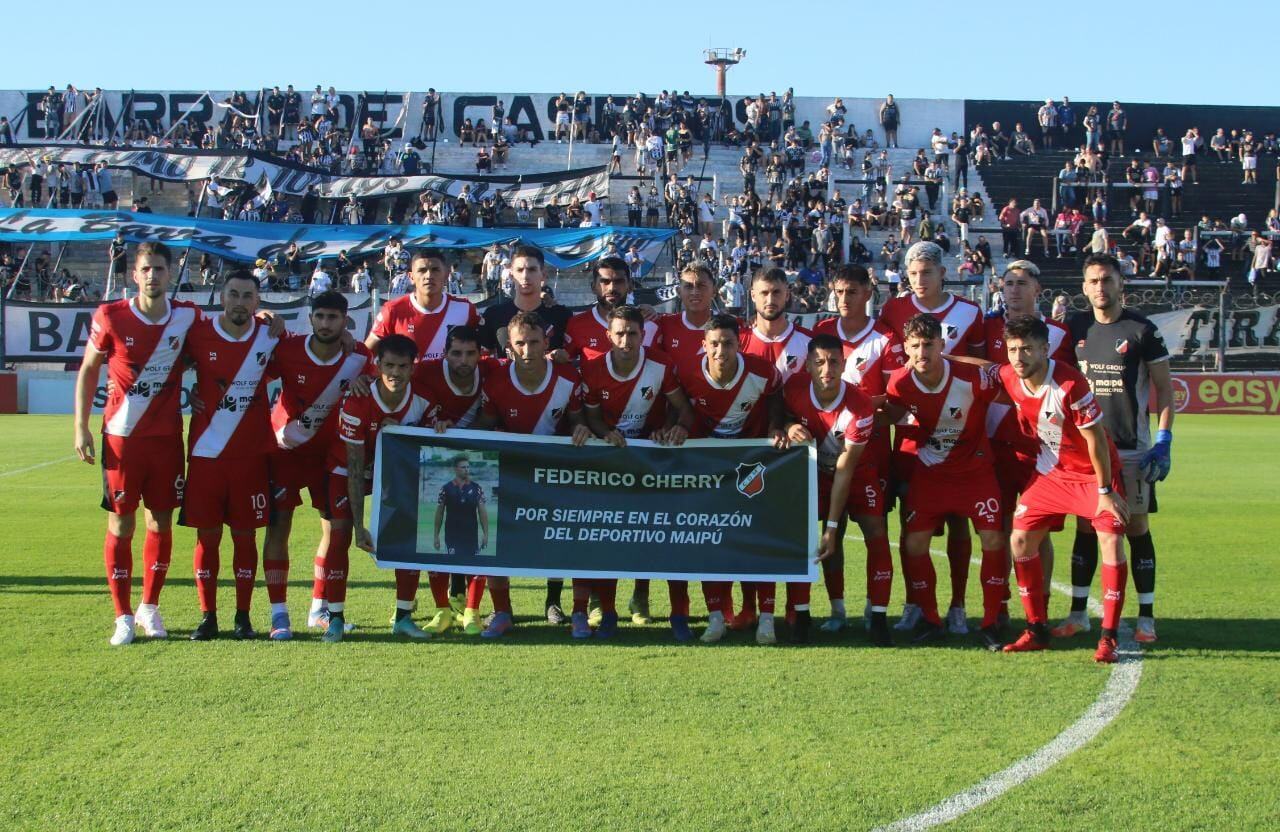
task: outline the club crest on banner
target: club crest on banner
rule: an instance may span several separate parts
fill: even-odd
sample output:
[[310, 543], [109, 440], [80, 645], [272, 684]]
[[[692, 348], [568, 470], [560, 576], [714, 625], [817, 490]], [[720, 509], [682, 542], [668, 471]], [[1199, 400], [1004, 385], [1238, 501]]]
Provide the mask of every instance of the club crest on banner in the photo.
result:
[[748, 498], [752, 498], [764, 492], [765, 488], [765, 466], [759, 462], [754, 463], [740, 463], [736, 468], [736, 487], [739, 492]]

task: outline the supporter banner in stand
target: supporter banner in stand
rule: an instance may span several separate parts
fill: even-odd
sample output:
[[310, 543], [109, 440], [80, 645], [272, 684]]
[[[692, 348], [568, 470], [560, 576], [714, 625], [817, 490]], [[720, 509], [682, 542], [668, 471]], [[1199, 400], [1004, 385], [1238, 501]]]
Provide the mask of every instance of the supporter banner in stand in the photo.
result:
[[381, 251], [392, 238], [399, 238], [407, 248], [433, 247], [451, 249], [475, 249], [520, 241], [542, 249], [550, 265], [564, 269], [581, 265], [602, 256], [612, 241], [623, 254], [632, 243], [645, 260], [642, 275], [651, 270], [666, 241], [676, 233], [674, 229], [615, 227], [610, 226], [558, 229], [482, 228], [436, 225], [317, 225], [246, 222], [140, 213], [59, 209], [0, 209], [0, 242], [76, 242], [109, 241], [120, 230], [129, 242], [158, 241], [181, 247], [189, 247], [231, 260], [250, 262], [259, 258], [272, 259], [295, 242], [305, 260], [336, 257], [342, 250], [354, 258]]
[[[1216, 307], [1202, 307], [1147, 315], [1159, 329], [1169, 351], [1177, 359], [1210, 359], [1218, 353], [1219, 311]], [[1274, 358], [1280, 354], [1280, 304], [1249, 309], [1235, 308], [1227, 311], [1225, 352], [1228, 359], [1266, 355]]]
[[1176, 413], [1192, 414], [1280, 415], [1280, 373], [1231, 374], [1211, 373], [1175, 373], [1172, 380]]
[[[9, 301], [5, 304], [4, 321], [5, 359], [9, 361], [53, 362], [79, 360], [87, 343], [92, 317], [99, 304], [62, 304]], [[261, 308], [270, 310], [283, 318], [291, 332], [306, 333], [311, 332], [308, 302], [303, 298], [287, 304], [262, 304]], [[348, 328], [357, 340], [363, 340], [371, 326], [372, 304], [367, 296], [357, 302], [354, 296], [347, 296], [352, 305], [348, 313]], [[221, 311], [219, 306], [206, 304], [210, 293], [197, 293], [205, 310]]]
[[[375, 462], [373, 508], [368, 524], [374, 535], [378, 566], [476, 574], [717, 580], [812, 581], [817, 579], [816, 456], [811, 445], [779, 452], [764, 440], [719, 441], [697, 440], [675, 449], [637, 440], [620, 449], [598, 442], [574, 449], [567, 438], [517, 436], [462, 430], [440, 434], [428, 429], [395, 426], [382, 431]], [[488, 529], [484, 547], [474, 509], [451, 519], [447, 499], [441, 534], [436, 533], [442, 486], [454, 478], [454, 461], [461, 455], [469, 460], [472, 480], [484, 490]]]
[[241, 180], [256, 186], [268, 180], [274, 192], [299, 196], [313, 189], [318, 197], [333, 199], [384, 197], [427, 191], [457, 197], [467, 185], [476, 198], [499, 195], [511, 206], [526, 199], [534, 209], [553, 203], [567, 203], [573, 196], [586, 201], [590, 192], [607, 193], [609, 180], [604, 166], [541, 174], [476, 176], [464, 175], [418, 175], [414, 176], [340, 175], [257, 151], [217, 151], [171, 148], [106, 148], [76, 145], [48, 144], [0, 148], [0, 165], [29, 166], [34, 158], [53, 164], [94, 164], [105, 161], [110, 168], [128, 169], [153, 178], [171, 181], [202, 181], [209, 178]]

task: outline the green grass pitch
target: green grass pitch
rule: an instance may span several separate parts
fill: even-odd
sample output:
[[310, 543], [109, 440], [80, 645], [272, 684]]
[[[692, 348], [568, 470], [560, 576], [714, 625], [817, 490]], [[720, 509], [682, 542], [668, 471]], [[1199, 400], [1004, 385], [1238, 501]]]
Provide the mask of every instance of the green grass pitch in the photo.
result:
[[[870, 650], [857, 630], [822, 638], [808, 648], [760, 648], [741, 634], [718, 646], [675, 646], [663, 619], [644, 629], [626, 625], [612, 644], [572, 643], [566, 630], [525, 618], [512, 637], [493, 645], [453, 634], [421, 645], [389, 640], [392, 580], [355, 552], [348, 617], [361, 628], [343, 645], [329, 646], [305, 631], [292, 643], [188, 642], [198, 615], [191, 574], [192, 532], [180, 528], [162, 607], [173, 637], [110, 649], [112, 611], [102, 574], [99, 472], [72, 459], [70, 417], [0, 416], [0, 625], [0, 757], [5, 763], [0, 829], [315, 830], [637, 829], [859, 829], [884, 824], [929, 807], [1043, 745], [1089, 708], [1111, 672], [1090, 662], [1093, 639], [1058, 644], [1047, 655], [993, 656], [968, 643], [928, 649]], [[1138, 691], [1118, 719], [1075, 755], [950, 825], [957, 829], [1276, 829], [1280, 822], [1280, 630], [1273, 614], [1280, 590], [1280, 482], [1275, 445], [1280, 421], [1264, 417], [1186, 417], [1178, 419], [1172, 478], [1162, 487], [1154, 531], [1159, 553], [1158, 644], [1148, 647]], [[305, 622], [316, 528], [304, 512], [295, 524], [290, 608], [296, 625]], [[519, 580], [515, 609], [528, 617], [541, 609], [541, 581]], [[858, 544], [851, 540], [847, 584], [854, 613], [863, 579]], [[1066, 580], [1069, 541], [1059, 536], [1057, 580]], [[267, 625], [265, 593], [260, 587], [253, 616], [260, 630]], [[224, 556], [223, 607], [232, 607], [228, 551]], [[654, 582], [654, 613], [665, 617], [665, 588]], [[980, 606], [975, 567], [968, 596], [971, 613]], [[815, 618], [826, 614], [825, 592], [815, 586]], [[1050, 612], [1055, 621], [1066, 608], [1066, 596], [1055, 594]], [[431, 603], [424, 579], [420, 597], [427, 614]]]

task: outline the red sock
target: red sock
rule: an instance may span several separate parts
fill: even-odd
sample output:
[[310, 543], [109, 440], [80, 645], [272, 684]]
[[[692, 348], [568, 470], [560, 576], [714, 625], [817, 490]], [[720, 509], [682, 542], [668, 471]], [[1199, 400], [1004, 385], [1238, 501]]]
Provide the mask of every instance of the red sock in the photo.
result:
[[996, 625], [1007, 590], [1007, 579], [1008, 569], [1005, 549], [989, 550], [983, 549], [980, 570], [983, 600], [983, 617], [981, 626], [984, 628]]
[[349, 564], [349, 552], [354, 531], [349, 527], [345, 528], [331, 528], [329, 538], [329, 543], [324, 560], [324, 596], [330, 604], [345, 604]]
[[633, 595], [639, 598], [649, 598], [650, 583], [649, 579], [637, 579], [634, 583]]
[[1043, 567], [1038, 553], [1034, 553], [1025, 560], [1015, 561], [1014, 566], [1020, 596], [1028, 624], [1045, 622]]
[[581, 613], [585, 614], [588, 609], [588, 604], [590, 595], [594, 587], [594, 581], [589, 579], [575, 578], [572, 582], [572, 612], [575, 614]]
[[938, 626], [941, 622], [938, 612], [936, 594], [936, 572], [930, 556], [926, 554], [921, 556], [905, 558], [904, 564], [907, 571], [908, 585], [914, 597], [914, 602], [920, 607], [924, 619]]
[[438, 572], [428, 572], [429, 584], [433, 599], [437, 608], [449, 607], [449, 590], [451, 578], [450, 573]]
[[493, 602], [495, 612], [505, 612], [509, 614], [512, 612], [509, 584], [504, 581], [494, 581], [490, 580], [488, 584], [490, 595]]
[[705, 603], [709, 612], [723, 612], [725, 608], [725, 599], [731, 590], [730, 582], [712, 581], [702, 581], [702, 590]]
[[235, 576], [236, 606], [237, 611], [248, 611], [250, 608], [256, 577], [258, 558], [256, 535], [252, 533], [241, 535], [232, 534], [233, 550], [233, 567]]
[[967, 533], [963, 536], [948, 536], [947, 543], [947, 556], [949, 564], [952, 591], [950, 606], [963, 608], [965, 604], [966, 587], [970, 568], [970, 560], [972, 556], [972, 542]]
[[217, 581], [220, 564], [220, 542], [222, 535], [221, 529], [214, 530], [198, 530], [194, 556], [194, 573], [201, 612], [216, 612], [216, 603]]
[[888, 537], [881, 537], [866, 541], [867, 551], [867, 573], [868, 577], [867, 596], [871, 603], [873, 612], [885, 612], [890, 599], [893, 573], [892, 557]]
[[775, 609], [776, 589], [776, 584], [771, 582], [752, 582], [748, 584], [744, 583], [744, 593], [749, 595], [753, 601], [758, 600], [760, 614], [773, 614]]
[[823, 579], [829, 600], [844, 600], [844, 559], [841, 554], [822, 562]]
[[908, 558], [903, 538], [900, 537], [899, 546], [899, 563], [904, 582], [904, 591], [905, 603], [919, 605], [915, 595], [915, 589], [910, 578], [908, 568]]
[[313, 589], [312, 596], [313, 600], [325, 600], [325, 556], [317, 555], [313, 561]]
[[289, 566], [288, 558], [278, 559], [268, 559], [264, 558], [262, 564], [264, 577], [270, 604], [286, 603], [287, 598], [287, 585]]
[[[748, 617], [756, 616], [757, 612], [756, 582], [740, 582], [743, 598], [743, 602], [741, 610], [741, 614]], [[732, 595], [732, 583], [726, 595], [731, 599]]]
[[596, 591], [599, 597], [602, 611], [606, 614], [617, 614], [616, 600], [617, 588], [617, 579], [596, 579], [594, 583]]
[[786, 589], [787, 607], [789, 611], [808, 611], [811, 599], [811, 584], [807, 582], [787, 582]]
[[160, 593], [164, 583], [171, 560], [172, 548], [172, 530], [156, 532], [147, 532], [144, 539], [144, 569], [142, 595], [142, 604], [158, 605]]
[[118, 537], [108, 532], [104, 544], [104, 560], [105, 572], [116, 615], [133, 615], [133, 610], [131, 603], [131, 586], [132, 564], [131, 537]]
[[468, 584], [466, 602], [466, 608], [471, 609], [478, 610], [483, 599], [484, 592], [486, 587], [486, 578], [483, 576], [472, 576]]
[[1102, 579], [1104, 614], [1102, 624], [1104, 631], [1117, 631], [1124, 604], [1129, 565], [1125, 562], [1118, 564], [1102, 564]]
[[671, 608], [671, 616], [689, 616], [690, 598], [688, 590], [688, 582], [679, 580], [669, 580], [668, 585]]
[[[420, 570], [395, 569], [396, 601], [413, 602], [416, 598], [420, 580]], [[445, 606], [449, 605], [446, 592]], [[446, 590], [447, 588], [447, 574], [446, 576]]]

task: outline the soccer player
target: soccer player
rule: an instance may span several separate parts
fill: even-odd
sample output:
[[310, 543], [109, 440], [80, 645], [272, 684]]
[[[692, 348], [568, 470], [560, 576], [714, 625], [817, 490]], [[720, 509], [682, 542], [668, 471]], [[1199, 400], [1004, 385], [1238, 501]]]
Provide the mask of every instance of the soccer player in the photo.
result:
[[[1145, 317], [1123, 307], [1123, 279], [1117, 260], [1103, 253], [1085, 259], [1083, 291], [1093, 308], [1068, 320], [1080, 368], [1096, 395], [1108, 433], [1119, 451], [1129, 513], [1126, 528], [1139, 607], [1135, 639], [1146, 644], [1156, 640], [1153, 606], [1154, 602], [1156, 552], [1149, 528], [1149, 514], [1157, 511], [1155, 484], [1168, 476], [1171, 465], [1172, 425], [1174, 413], [1169, 354], [1157, 327]], [[1087, 526], [1078, 523], [1072, 558], [1073, 601], [1070, 615], [1054, 632], [1063, 638], [1089, 629], [1086, 602], [1097, 564], [1097, 545]], [[1151, 388], [1155, 390], [1158, 429], [1153, 443], [1150, 431], [1149, 409]]]
[[673, 358], [677, 365], [681, 365], [697, 357], [702, 352], [706, 326], [712, 315], [712, 304], [716, 296], [715, 280], [710, 270], [702, 264], [694, 264], [685, 267], [680, 273], [678, 294], [684, 311], [664, 314], [657, 321], [658, 331], [657, 346]]
[[[107, 580], [115, 610], [115, 629], [109, 643], [117, 646], [132, 643], [137, 625], [151, 638], [167, 638], [167, 632], [157, 606], [172, 553], [172, 511], [180, 505], [184, 486], [182, 426], [179, 407], [183, 364], [180, 358], [190, 328], [202, 317], [195, 305], [166, 298], [172, 280], [170, 250], [162, 243], [145, 242], [138, 245], [132, 276], [138, 291], [136, 298], [105, 303], [95, 311], [75, 390], [75, 450], [80, 459], [92, 465], [96, 455], [88, 417], [104, 361], [110, 383], [102, 423], [103, 508], [108, 511], [104, 558]], [[132, 545], [138, 505], [145, 504], [144, 572], [141, 602], [135, 619], [131, 593], [133, 561]]]
[[[609, 314], [614, 308], [631, 302], [629, 298], [633, 288], [628, 266], [622, 258], [610, 255], [595, 261], [592, 270], [592, 289], [598, 299], [595, 305], [574, 315], [569, 321], [565, 330], [564, 347], [569, 356], [576, 360], [586, 361], [601, 357], [611, 350], [611, 338], [609, 330]], [[646, 322], [643, 327], [643, 346], [652, 347], [659, 328], [656, 323]]]
[[494, 354], [500, 354], [509, 344], [509, 323], [515, 315], [521, 312], [535, 312], [543, 325], [547, 343], [546, 350], [553, 358], [561, 360], [566, 356], [563, 352], [565, 332], [572, 314], [569, 309], [559, 304], [544, 306], [542, 293], [546, 283], [545, 256], [541, 250], [533, 246], [517, 246], [512, 256], [511, 273], [515, 290], [512, 299], [487, 307], [480, 330], [482, 341], [481, 346]]
[[[867, 310], [875, 291], [874, 282], [865, 267], [848, 263], [838, 267], [830, 283], [830, 291], [835, 297], [838, 317], [822, 319], [814, 328], [814, 334], [832, 335], [842, 341], [844, 358], [843, 380], [857, 387], [877, 404], [883, 403], [888, 376], [903, 364], [900, 340], [883, 321], [869, 318]], [[875, 643], [882, 646], [889, 643], [888, 633], [880, 624], [885, 618], [892, 581], [892, 558], [885, 517], [885, 489], [890, 477], [890, 439], [888, 426], [877, 424], [858, 460], [858, 468], [854, 475], [859, 486], [851, 500], [849, 513], [858, 524], [867, 549], [866, 569], [868, 593], [864, 615]], [[821, 561], [832, 615], [820, 628], [825, 632], [837, 632], [845, 626], [843, 523], [835, 551]]]
[[371, 353], [362, 343], [349, 350], [344, 347], [348, 306], [346, 298], [338, 292], [323, 292], [310, 300], [311, 335], [286, 336], [276, 348], [267, 372], [281, 381], [281, 391], [272, 410], [271, 421], [277, 447], [268, 460], [271, 512], [263, 549], [263, 571], [272, 611], [270, 639], [283, 641], [293, 637], [286, 603], [289, 562], [289, 542], [295, 510], [302, 505], [302, 490], [308, 489], [312, 506], [320, 513], [321, 535], [315, 558], [316, 576], [308, 625], [327, 630], [327, 606], [323, 596], [324, 578], [324, 557], [331, 528], [327, 519], [328, 495], [326, 456], [336, 436], [337, 410], [352, 381], [370, 370]]
[[[879, 319], [900, 337], [906, 323], [919, 314], [928, 313], [941, 323], [944, 355], [964, 355], [983, 357], [985, 352], [981, 307], [944, 290], [945, 269], [942, 248], [933, 242], [923, 241], [912, 245], [906, 252], [905, 262], [911, 293], [886, 302]], [[946, 547], [952, 587], [952, 594], [948, 617], [948, 627], [954, 634], [968, 633], [965, 600], [972, 546], [967, 523], [958, 517], [948, 521]], [[897, 439], [891, 465], [895, 492], [910, 479], [913, 457]], [[906, 606], [896, 629], [909, 631], [915, 629], [920, 619], [920, 609], [908, 584]]]
[[[694, 412], [694, 435], [726, 439], [768, 437], [776, 441], [782, 435], [783, 410], [780, 394], [782, 382], [779, 372], [770, 361], [741, 352], [739, 345], [739, 320], [731, 315], [717, 314], [710, 319], [704, 334], [703, 353], [677, 367], [680, 381]], [[700, 638], [705, 644], [722, 640], [728, 628], [724, 612], [725, 599], [729, 596], [731, 582], [704, 581], [703, 591], [709, 614], [708, 626]], [[773, 583], [756, 583], [760, 611], [756, 633], [757, 644], [776, 644], [773, 610], [775, 588]]]
[[276, 447], [271, 427], [270, 406], [266, 390], [268, 365], [279, 340], [266, 323], [254, 317], [259, 303], [258, 282], [248, 271], [238, 270], [225, 277], [221, 293], [222, 313], [192, 325], [183, 351], [195, 369], [196, 383], [189, 433], [188, 475], [180, 522], [197, 530], [193, 569], [203, 618], [191, 635], [191, 640], [209, 640], [219, 637], [216, 596], [224, 524], [231, 529], [236, 606], [233, 637], [242, 640], [257, 636], [248, 619], [258, 561], [256, 530], [268, 525], [268, 457]]
[[[858, 463], [871, 437], [875, 410], [872, 400], [856, 386], [841, 379], [845, 364], [843, 342], [832, 334], [818, 334], [809, 340], [805, 374], [796, 374], [784, 384], [783, 395], [789, 421], [784, 428], [787, 441], [796, 443], [813, 442], [817, 448], [819, 472], [819, 521], [825, 521], [823, 561], [837, 554], [849, 511], [850, 495], [866, 488], [879, 491], [878, 472]], [[810, 584], [801, 582], [787, 583], [788, 605], [795, 609], [795, 622], [792, 632], [793, 641], [807, 643], [811, 618], [809, 608]], [[885, 615], [890, 579], [885, 578], [883, 598], [877, 597], [879, 611], [873, 619], [873, 639], [878, 643], [886, 643], [889, 636]], [[834, 493], [833, 480], [842, 467], [840, 494]], [[856, 486], [850, 488], [855, 470], [860, 474]], [[867, 513], [858, 507], [859, 515]]]
[[[484, 379], [482, 390], [482, 407], [474, 428], [485, 430], [499, 427], [506, 432], [530, 435], [565, 435], [582, 421], [578, 372], [568, 365], [554, 362], [548, 353], [547, 327], [537, 312], [519, 312], [506, 322], [508, 349], [512, 358], [507, 366]], [[514, 627], [508, 577], [489, 577], [488, 583], [495, 610], [494, 618], [481, 634], [484, 638], [501, 638]], [[545, 609], [550, 623], [563, 623], [564, 617], [558, 603], [563, 581], [548, 581]]]
[[[751, 279], [750, 294], [756, 313], [752, 326], [742, 331], [740, 349], [743, 354], [758, 357], [774, 365], [784, 383], [792, 376], [803, 371], [810, 334], [807, 330], [794, 325], [784, 314], [790, 301], [790, 292], [785, 271], [777, 267], [757, 270]], [[745, 630], [757, 624], [757, 600], [748, 583], [743, 583], [743, 607], [730, 621], [730, 630]]]
[[[434, 543], [436, 551], [460, 556], [473, 557], [487, 546], [489, 538], [489, 521], [484, 487], [471, 479], [470, 459], [460, 455], [454, 461], [454, 478], [442, 486], [438, 496], [434, 527]], [[432, 628], [437, 632], [444, 632], [452, 623], [452, 613], [447, 603], [439, 609], [436, 617], [449, 620], [442, 626], [433, 619]], [[476, 611], [472, 609], [472, 626], [477, 628]], [[432, 573], [432, 589], [436, 589], [436, 577]], [[444, 533], [444, 546], [440, 545], [442, 529]]]
[[446, 292], [449, 269], [443, 253], [437, 249], [426, 248], [415, 250], [411, 257], [409, 274], [414, 286], [412, 293], [396, 298], [384, 304], [376, 317], [366, 341], [368, 348], [373, 349], [379, 340], [390, 334], [403, 334], [413, 339], [418, 348], [419, 361], [433, 360], [443, 357], [445, 340], [451, 328], [457, 326], [478, 326], [480, 318], [473, 304], [467, 299], [450, 296]]
[[[417, 345], [407, 335], [391, 334], [379, 340], [374, 349], [377, 379], [368, 395], [349, 394], [342, 400], [338, 420], [338, 439], [331, 444], [327, 463], [329, 470], [328, 488], [330, 528], [329, 543], [325, 558], [325, 597], [328, 601], [329, 624], [321, 639], [328, 643], [341, 642], [345, 633], [345, 603], [352, 539], [360, 549], [372, 552], [372, 536], [363, 523], [364, 499], [372, 487], [372, 464], [380, 431], [386, 425], [418, 425], [429, 415], [431, 404], [412, 390], [411, 379], [417, 352]], [[417, 570], [396, 570], [396, 610], [392, 633], [415, 640], [425, 640], [431, 635], [417, 627], [411, 616], [418, 580]]]
[[907, 421], [902, 428], [903, 449], [914, 457], [904, 509], [904, 570], [922, 615], [913, 643], [922, 644], [943, 640], [947, 632], [938, 615], [935, 591], [936, 576], [928, 550], [931, 536], [943, 520], [971, 521], [982, 545], [981, 573], [984, 602], [983, 637], [989, 648], [999, 644], [994, 635], [1008, 569], [1001, 523], [999, 497], [986, 430], [986, 410], [999, 391], [983, 370], [971, 364], [948, 361], [944, 355], [943, 325], [932, 315], [922, 313], [911, 319], [903, 329], [906, 366], [894, 372], [887, 383], [887, 402], [891, 422]]
[[1017, 641], [1004, 647], [1006, 653], [1045, 649], [1051, 640], [1044, 616], [1041, 567], [1036, 561], [1041, 538], [1070, 514], [1087, 519], [1094, 528], [1103, 551], [1104, 614], [1102, 635], [1094, 659], [1107, 664], [1116, 661], [1116, 640], [1128, 573], [1122, 541], [1129, 512], [1118, 467], [1119, 457], [1104, 425], [1106, 419], [1084, 376], [1068, 364], [1049, 358], [1049, 331], [1046, 323], [1029, 315], [1008, 321], [1004, 338], [1010, 363], [999, 369], [999, 381], [1017, 409], [1024, 426], [1035, 431], [1040, 443], [1035, 475], [1019, 499], [1010, 543], [1029, 627]]
[[[624, 305], [611, 308], [608, 317], [611, 350], [598, 357], [584, 362], [581, 369], [585, 424], [574, 428], [573, 443], [579, 446], [593, 435], [621, 448], [628, 438], [650, 438], [662, 444], [683, 445], [694, 420], [688, 400], [676, 379], [674, 364], [662, 352], [642, 347], [646, 322], [639, 308]], [[593, 590], [600, 598], [604, 614], [596, 636], [610, 638], [616, 630], [616, 580], [596, 579], [574, 579], [573, 637], [591, 637], [586, 605]], [[672, 611], [670, 621], [675, 640], [683, 643], [693, 638], [688, 626], [689, 600], [687, 581], [668, 581]], [[648, 619], [648, 581], [637, 581], [637, 591], [632, 600], [633, 621], [642, 615], [644, 624]]]

